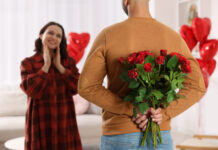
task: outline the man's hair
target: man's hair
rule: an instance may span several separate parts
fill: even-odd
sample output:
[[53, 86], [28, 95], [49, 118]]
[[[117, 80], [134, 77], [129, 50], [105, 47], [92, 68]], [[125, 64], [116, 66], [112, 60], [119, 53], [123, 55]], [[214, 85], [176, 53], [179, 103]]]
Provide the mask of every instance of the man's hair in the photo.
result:
[[122, 7], [123, 9], [126, 14], [127, 15], [128, 15], [128, 11], [127, 6], [124, 5], [123, 0], [122, 2]]
[[[126, 14], [127, 16], [128, 14], [128, 10], [126, 5], [125, 7], [123, 0], [122, 1], [122, 7], [124, 11]], [[130, 0], [134, 2], [135, 1], [135, 2], [140, 0], [132, 0]], [[143, 0], [148, 2], [151, 0]], [[141, 1], [142, 1], [142, 0], [141, 0]]]

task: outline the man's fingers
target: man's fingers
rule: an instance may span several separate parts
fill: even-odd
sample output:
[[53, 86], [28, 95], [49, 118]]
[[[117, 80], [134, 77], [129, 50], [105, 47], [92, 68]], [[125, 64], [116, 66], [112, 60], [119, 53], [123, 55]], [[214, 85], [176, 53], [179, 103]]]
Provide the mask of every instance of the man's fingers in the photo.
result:
[[150, 111], [150, 109], [147, 109], [144, 113], [144, 115], [147, 115]]
[[147, 126], [144, 126], [142, 129], [143, 133], [145, 131]]
[[152, 117], [152, 121], [155, 122], [157, 122], [159, 125], [162, 121], [162, 114], [160, 114], [151, 116]]
[[161, 113], [161, 108], [159, 108], [157, 109], [156, 110], [157, 113]]
[[150, 111], [152, 115], [155, 115], [161, 113], [161, 108], [156, 109], [156, 110], [153, 108], [151, 108]]
[[141, 114], [137, 114], [136, 117], [132, 117], [132, 121], [135, 121], [142, 116]]
[[151, 115], [151, 118], [154, 119], [162, 118], [162, 114], [160, 112], [159, 114], [153, 115]]
[[158, 123], [162, 122], [162, 118], [157, 118], [159, 119], [152, 119], [153, 122], [157, 122]]
[[138, 124], [139, 124], [146, 119], [147, 119], [146, 115], [142, 115], [141, 117], [137, 118], [135, 122]]
[[147, 119], [143, 121], [139, 124], [139, 128], [144, 128], [144, 125], [145, 127], [148, 121], [148, 119]]

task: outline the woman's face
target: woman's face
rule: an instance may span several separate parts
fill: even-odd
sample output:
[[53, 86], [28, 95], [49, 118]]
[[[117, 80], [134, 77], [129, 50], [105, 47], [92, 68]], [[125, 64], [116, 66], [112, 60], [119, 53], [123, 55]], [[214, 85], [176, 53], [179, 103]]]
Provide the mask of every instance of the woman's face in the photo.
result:
[[43, 46], [47, 45], [47, 46], [49, 50], [53, 50], [60, 46], [60, 45], [62, 38], [62, 30], [59, 26], [55, 25], [52, 25], [48, 27], [43, 34], [40, 35], [40, 37], [42, 41]]

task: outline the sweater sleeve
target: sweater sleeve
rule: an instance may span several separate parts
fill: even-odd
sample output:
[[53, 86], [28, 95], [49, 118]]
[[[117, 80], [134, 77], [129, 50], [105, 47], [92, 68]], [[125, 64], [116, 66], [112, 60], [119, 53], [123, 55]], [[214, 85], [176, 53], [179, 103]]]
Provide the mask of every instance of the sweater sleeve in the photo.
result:
[[62, 76], [62, 78], [66, 85], [67, 89], [71, 95], [73, 95], [77, 94], [78, 91], [77, 88], [79, 76], [78, 67], [77, 69], [75, 61], [74, 59], [69, 57], [66, 61], [66, 68], [65, 66], [66, 71], [65, 72]]
[[32, 97], [34, 99], [40, 99], [43, 95], [45, 88], [48, 82], [48, 73], [43, 72], [41, 69], [37, 72], [34, 72], [32, 66], [31, 61], [27, 58], [21, 62], [20, 71], [21, 69], [21, 81], [22, 79], [20, 86], [23, 91], [28, 95], [26, 96]]
[[107, 73], [106, 56], [106, 36], [104, 31], [102, 31], [95, 40], [93, 45], [87, 58], [83, 69], [79, 79], [79, 91], [78, 91], [80, 95], [89, 101], [99, 106], [105, 110], [114, 113], [118, 114], [122, 114], [132, 116], [133, 111], [133, 107], [131, 103], [125, 102], [118, 96], [107, 89], [102, 85], [104, 78], [105, 77]]
[[185, 98], [181, 98], [170, 103], [170, 104], [167, 108], [163, 110], [163, 120], [171, 119], [171, 118], [175, 117], [186, 110], [201, 99], [205, 93], [206, 91], [204, 82], [202, 74], [197, 61], [196, 60], [192, 55], [190, 52], [190, 51], [183, 39], [181, 39], [181, 43], [180, 48], [181, 52], [179, 52], [183, 55], [190, 61], [191, 65], [192, 72], [188, 74], [183, 83], [184, 87], [184, 88], [180, 90], [178, 94], [185, 96]]

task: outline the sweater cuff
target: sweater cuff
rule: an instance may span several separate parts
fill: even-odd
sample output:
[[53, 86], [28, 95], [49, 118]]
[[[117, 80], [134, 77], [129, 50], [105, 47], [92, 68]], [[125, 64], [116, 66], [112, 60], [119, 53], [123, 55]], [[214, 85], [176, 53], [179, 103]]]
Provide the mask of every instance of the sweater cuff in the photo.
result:
[[171, 119], [169, 115], [167, 113], [166, 109], [162, 108], [161, 110], [162, 118], [163, 121], [170, 120]]
[[127, 102], [126, 105], [127, 111], [123, 113], [125, 113], [129, 116], [132, 117], [133, 115], [133, 105], [131, 103]]

